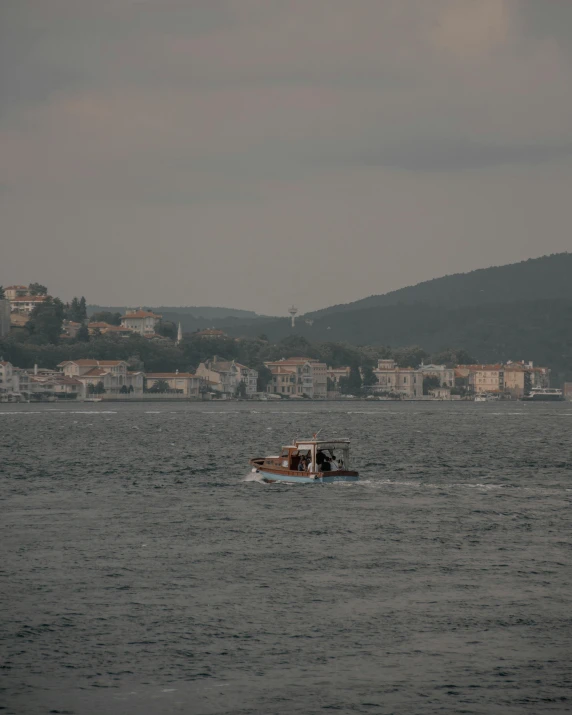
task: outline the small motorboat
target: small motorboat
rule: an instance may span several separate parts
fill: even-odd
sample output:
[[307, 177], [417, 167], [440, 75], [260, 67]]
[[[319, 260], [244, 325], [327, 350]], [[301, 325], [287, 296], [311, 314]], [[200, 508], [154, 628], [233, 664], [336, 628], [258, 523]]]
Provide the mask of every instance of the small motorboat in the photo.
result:
[[346, 439], [340, 440], [321, 440], [315, 434], [312, 439], [295, 440], [293, 445], [283, 446], [280, 455], [251, 459], [252, 471], [260, 475], [263, 481], [270, 483], [280, 482], [295, 483], [316, 483], [355, 482], [359, 480], [359, 472], [350, 469], [350, 441]]

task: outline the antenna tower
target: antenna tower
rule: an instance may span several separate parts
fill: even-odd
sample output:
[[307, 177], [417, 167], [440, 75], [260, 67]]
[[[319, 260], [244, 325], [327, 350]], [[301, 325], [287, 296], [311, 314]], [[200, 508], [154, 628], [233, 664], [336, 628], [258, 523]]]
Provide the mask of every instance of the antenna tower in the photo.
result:
[[298, 312], [298, 310], [293, 304], [288, 310], [288, 311], [291, 316], [291, 325], [293, 329], [295, 326], [295, 318]]

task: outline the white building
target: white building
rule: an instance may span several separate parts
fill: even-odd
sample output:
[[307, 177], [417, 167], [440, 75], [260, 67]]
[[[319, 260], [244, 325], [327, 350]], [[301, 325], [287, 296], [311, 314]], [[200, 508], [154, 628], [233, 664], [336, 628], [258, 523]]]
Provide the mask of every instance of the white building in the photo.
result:
[[8, 396], [9, 395], [17, 395], [20, 393], [19, 382], [19, 376], [15, 369], [10, 362], [4, 361], [0, 361], [0, 395]]
[[394, 360], [386, 359], [378, 360], [378, 367], [373, 371], [378, 383], [373, 387], [373, 391], [396, 395], [409, 398], [423, 397], [423, 374], [414, 368], [401, 368], [397, 366]]
[[125, 315], [121, 317], [121, 327], [128, 328], [137, 333], [143, 336], [147, 336], [154, 335], [157, 326], [163, 317], [148, 311], [140, 309], [138, 310], [127, 310]]
[[455, 383], [455, 368], [448, 368], [444, 365], [438, 365], [432, 364], [426, 365], [422, 364], [418, 369], [418, 372], [422, 374], [424, 378], [427, 377], [437, 377], [439, 380], [439, 387], [454, 387]]
[[40, 305], [49, 299], [49, 296], [33, 296], [28, 295], [24, 296], [17, 296], [10, 300], [11, 311], [29, 315], [36, 306]]

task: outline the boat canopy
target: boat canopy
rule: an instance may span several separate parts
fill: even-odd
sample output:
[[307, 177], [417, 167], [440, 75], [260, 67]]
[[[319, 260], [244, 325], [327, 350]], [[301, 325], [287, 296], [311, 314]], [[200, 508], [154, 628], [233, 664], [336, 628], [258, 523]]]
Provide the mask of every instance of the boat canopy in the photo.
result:
[[321, 440], [311, 439], [309, 440], [296, 440], [296, 447], [299, 449], [310, 449], [315, 446], [319, 449], [347, 449], [350, 445], [350, 439], [330, 440]]

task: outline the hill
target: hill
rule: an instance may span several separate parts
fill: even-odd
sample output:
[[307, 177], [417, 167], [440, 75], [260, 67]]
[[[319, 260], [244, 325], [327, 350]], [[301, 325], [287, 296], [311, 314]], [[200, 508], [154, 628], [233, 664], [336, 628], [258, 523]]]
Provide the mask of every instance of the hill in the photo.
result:
[[[254, 311], [243, 310], [239, 309], [222, 307], [196, 306], [160, 306], [156, 307], [146, 306], [151, 310], [159, 314], [165, 313], [189, 316], [196, 319], [222, 319], [230, 317], [251, 319], [259, 317]], [[127, 308], [126, 306], [114, 306], [114, 307], [94, 305], [87, 305], [88, 316], [101, 311], [120, 312], [123, 314]]]
[[418, 345], [431, 354], [451, 347], [464, 349], [483, 362], [491, 362], [526, 359], [553, 368], [555, 384], [572, 379], [572, 299], [549, 299], [446, 308], [426, 304], [383, 306], [335, 313], [316, 318], [311, 326], [300, 319], [293, 331], [288, 319], [262, 320], [249, 327], [225, 325], [225, 331], [232, 335], [256, 336], [263, 333], [274, 343], [294, 333], [312, 342], [330, 341], [361, 345], [400, 347]]
[[466, 273], [453, 274], [427, 281], [380, 295], [371, 296], [351, 303], [337, 305], [308, 314], [304, 317], [313, 319], [335, 313], [392, 305], [410, 305], [422, 303], [434, 306], [449, 307], [479, 305], [527, 300], [572, 299], [572, 253], [560, 253], [528, 260], [513, 264], [480, 269]]

